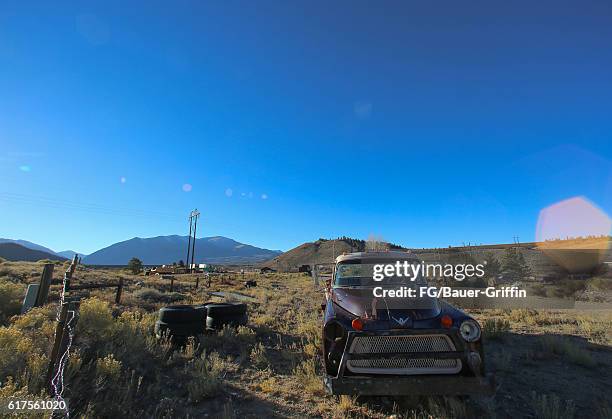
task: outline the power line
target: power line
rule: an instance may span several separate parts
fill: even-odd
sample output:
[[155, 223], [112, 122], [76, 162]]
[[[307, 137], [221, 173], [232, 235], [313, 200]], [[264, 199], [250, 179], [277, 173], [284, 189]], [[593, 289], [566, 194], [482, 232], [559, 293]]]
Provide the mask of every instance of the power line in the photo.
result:
[[0, 192], [0, 201], [12, 203], [31, 205], [38, 207], [42, 207], [74, 210], [89, 213], [99, 213], [109, 215], [115, 215], [135, 217], [150, 216], [159, 218], [180, 219], [176, 214], [148, 210], [119, 207], [115, 206], [111, 207], [93, 203], [87, 203], [70, 201], [42, 196], [31, 195], [18, 193], [6, 192]]

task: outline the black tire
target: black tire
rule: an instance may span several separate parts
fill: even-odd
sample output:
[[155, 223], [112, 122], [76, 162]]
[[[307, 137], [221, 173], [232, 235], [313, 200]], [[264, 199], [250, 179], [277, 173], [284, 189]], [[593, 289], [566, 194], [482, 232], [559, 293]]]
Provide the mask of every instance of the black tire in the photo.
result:
[[209, 315], [206, 319], [206, 329], [211, 330], [219, 330], [228, 325], [234, 327], [243, 326], [247, 324], [248, 320], [248, 315], [245, 313], [241, 314], [230, 315], [220, 316], [211, 316]]
[[235, 316], [244, 315], [247, 313], [247, 309], [246, 304], [238, 303], [233, 304], [231, 303], [215, 303], [207, 305], [207, 316], [220, 319], [224, 317], [228, 317]]
[[160, 321], [155, 322], [155, 333], [158, 338], [165, 334], [169, 335], [171, 337], [182, 337], [195, 336], [199, 334], [203, 334], [205, 331], [205, 326], [204, 322], [184, 323], [168, 323]]
[[190, 305], [174, 305], [161, 308], [159, 311], [159, 321], [171, 324], [204, 322], [207, 314], [207, 310], [197, 309]]
[[247, 308], [245, 304], [237, 303], [215, 303], [207, 305], [206, 328], [210, 330], [217, 330], [221, 329], [226, 325], [237, 327], [237, 326], [244, 325], [248, 322]]
[[208, 313], [208, 306], [212, 304], [214, 304], [210, 302], [206, 302], [206, 303], [199, 305], [194, 306], [194, 309], [200, 313], [201, 315], [203, 320], [205, 320]]

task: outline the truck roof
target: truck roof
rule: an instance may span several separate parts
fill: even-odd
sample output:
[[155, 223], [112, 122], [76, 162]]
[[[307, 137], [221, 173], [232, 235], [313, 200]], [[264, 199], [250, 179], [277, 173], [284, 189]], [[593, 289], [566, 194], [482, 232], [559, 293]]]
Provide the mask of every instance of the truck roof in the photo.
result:
[[414, 254], [409, 251], [367, 251], [365, 252], [357, 252], [345, 254], [341, 255], [336, 258], [336, 263], [338, 263], [352, 260], [356, 260], [373, 259], [378, 260], [382, 259], [397, 260], [419, 260]]

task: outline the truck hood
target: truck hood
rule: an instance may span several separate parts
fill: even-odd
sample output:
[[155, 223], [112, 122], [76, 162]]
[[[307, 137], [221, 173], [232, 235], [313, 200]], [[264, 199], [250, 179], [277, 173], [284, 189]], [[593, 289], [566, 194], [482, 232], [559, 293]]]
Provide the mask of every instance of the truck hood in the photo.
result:
[[334, 288], [331, 295], [333, 302], [345, 310], [356, 316], [365, 318], [388, 319], [391, 314], [398, 314], [407, 315], [414, 320], [422, 320], [436, 317], [441, 313], [441, 308], [437, 299], [431, 298], [393, 298], [373, 297], [372, 288], [366, 287], [356, 287], [354, 288]]

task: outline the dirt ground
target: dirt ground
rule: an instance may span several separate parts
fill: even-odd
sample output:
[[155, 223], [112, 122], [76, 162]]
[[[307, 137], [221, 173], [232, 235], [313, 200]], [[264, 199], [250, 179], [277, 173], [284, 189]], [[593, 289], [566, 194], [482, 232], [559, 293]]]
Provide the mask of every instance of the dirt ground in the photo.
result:
[[[320, 362], [320, 340], [322, 291], [314, 287], [311, 277], [301, 274], [228, 274], [214, 277], [209, 288], [201, 274], [199, 288], [195, 289], [196, 275], [180, 275], [170, 291], [170, 281], [156, 277], [134, 276], [122, 271], [81, 268], [75, 273], [79, 283], [113, 281], [123, 276], [126, 286], [120, 305], [114, 303], [114, 289], [82, 292], [81, 313], [65, 381], [72, 416], [81, 417], [303, 417], [390, 417], [425, 418], [484, 417], [509, 418], [524, 417], [555, 418], [612, 417], [612, 335], [612, 312], [601, 310], [484, 310], [471, 312], [483, 326], [487, 368], [496, 374], [497, 390], [493, 397], [368, 398], [332, 397], [323, 392]], [[37, 375], [46, 364], [55, 311], [57, 287], [53, 287], [50, 304], [24, 315], [13, 315], [16, 297], [22, 298], [26, 283], [37, 281], [42, 264], [0, 263], [0, 321], [0, 402], [12, 396], [39, 398], [44, 387]], [[174, 303], [199, 303], [221, 299], [208, 294], [217, 291], [234, 291], [252, 298], [249, 304], [249, 325], [236, 330], [227, 329], [216, 335], [206, 335], [181, 350], [151, 336], [157, 308]], [[241, 282], [246, 279], [255, 279], [259, 286], [247, 289]], [[13, 355], [17, 348], [28, 351], [27, 357]]]

